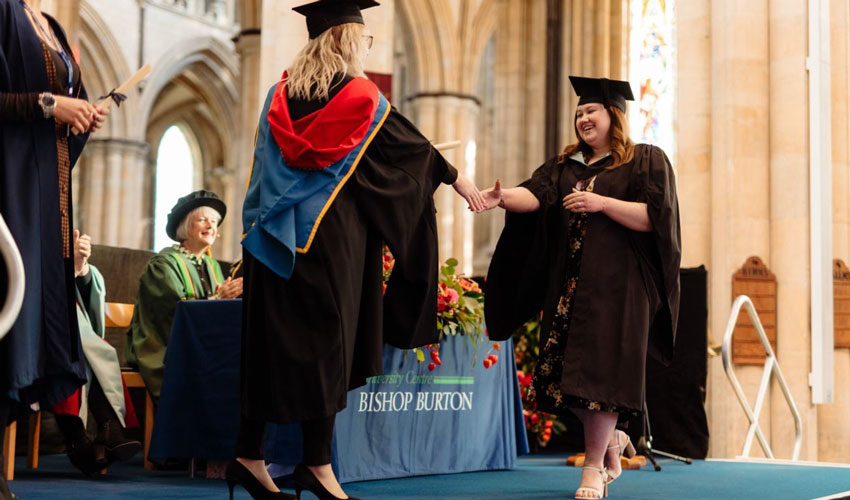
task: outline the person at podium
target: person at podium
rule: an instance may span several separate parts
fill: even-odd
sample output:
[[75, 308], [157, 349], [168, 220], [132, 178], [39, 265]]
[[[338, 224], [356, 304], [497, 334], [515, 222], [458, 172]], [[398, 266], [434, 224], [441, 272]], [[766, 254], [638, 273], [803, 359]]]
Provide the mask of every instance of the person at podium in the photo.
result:
[[240, 297], [242, 290], [242, 278], [223, 278], [220, 264], [212, 257], [210, 249], [218, 237], [220, 225], [227, 211], [226, 205], [214, 192], [200, 189], [179, 199], [168, 215], [166, 232], [176, 243], [163, 249], [149, 260], [141, 276], [131, 326], [127, 333], [126, 356], [128, 363], [138, 368], [148, 390], [155, 401], [159, 398], [163, 379], [165, 354], [177, 305], [180, 300], [229, 299]]

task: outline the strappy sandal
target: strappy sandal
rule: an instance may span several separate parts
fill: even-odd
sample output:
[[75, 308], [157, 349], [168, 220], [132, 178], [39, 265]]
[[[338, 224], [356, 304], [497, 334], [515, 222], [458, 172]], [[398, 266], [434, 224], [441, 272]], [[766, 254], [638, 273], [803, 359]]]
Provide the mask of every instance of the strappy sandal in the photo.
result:
[[[607, 449], [619, 449], [618, 460], [623, 456], [630, 458], [635, 457], [636, 451], [629, 437], [625, 432], [616, 429], [615, 434], [617, 437], [617, 443], [608, 447]], [[618, 479], [622, 472], [622, 468], [621, 471], [615, 475], [609, 469], [606, 473], [608, 478], [607, 483], [609, 484]]]
[[591, 466], [585, 466], [582, 468], [597, 472], [601, 475], [602, 483], [601, 489], [586, 486], [584, 487], [580, 487], [576, 490], [574, 498], [579, 500], [594, 499], [601, 499], [607, 497], [607, 485], [606, 478], [607, 472], [606, 468], [599, 468]]

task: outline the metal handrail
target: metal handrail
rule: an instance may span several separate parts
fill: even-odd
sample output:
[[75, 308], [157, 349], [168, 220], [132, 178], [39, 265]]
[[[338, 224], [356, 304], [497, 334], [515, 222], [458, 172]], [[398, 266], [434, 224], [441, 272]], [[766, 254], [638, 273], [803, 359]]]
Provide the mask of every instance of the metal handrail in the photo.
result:
[[7, 271], [9, 287], [5, 302], [0, 310], [0, 340], [4, 337], [12, 327], [18, 316], [23, 302], [25, 283], [25, 276], [23, 262], [18, 248], [12, 235], [1, 213], [0, 216], [0, 249]]
[[[734, 301], [723, 339], [722, 344], [722, 361], [728, 378], [750, 422], [742, 452], [740, 457], [749, 458], [754, 436], [758, 438], [760, 444], [766, 456], [771, 459], [775, 458], [771, 448], [759, 425], [759, 417], [764, 404], [770, 379], [775, 376], [790, 408], [795, 422], [795, 442], [791, 459], [795, 461], [799, 459], [799, 455], [802, 445], [802, 420], [796, 404], [783, 376], [777, 360], [751, 299], [745, 295], [740, 295]], [[731, 357], [731, 342], [736, 323], [742, 307], [746, 307], [747, 312], [758, 334], [759, 339], [766, 354], [764, 369], [756, 401], [755, 410], [752, 409], [734, 372]]]

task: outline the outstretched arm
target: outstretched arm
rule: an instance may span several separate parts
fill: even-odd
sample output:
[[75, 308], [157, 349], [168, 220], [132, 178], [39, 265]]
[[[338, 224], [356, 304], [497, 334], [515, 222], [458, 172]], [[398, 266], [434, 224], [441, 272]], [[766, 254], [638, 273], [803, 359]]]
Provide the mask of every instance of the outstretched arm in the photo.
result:
[[540, 209], [540, 203], [536, 196], [531, 191], [524, 187], [520, 187], [505, 189], [501, 189], [500, 180], [497, 180], [494, 186], [481, 192], [485, 205], [484, 210], [489, 210], [498, 206], [512, 212], [532, 212]]
[[467, 201], [470, 210], [479, 213], [486, 210], [483, 196], [476, 186], [469, 178], [462, 174], [459, 174], [452, 186], [458, 194], [462, 196]]

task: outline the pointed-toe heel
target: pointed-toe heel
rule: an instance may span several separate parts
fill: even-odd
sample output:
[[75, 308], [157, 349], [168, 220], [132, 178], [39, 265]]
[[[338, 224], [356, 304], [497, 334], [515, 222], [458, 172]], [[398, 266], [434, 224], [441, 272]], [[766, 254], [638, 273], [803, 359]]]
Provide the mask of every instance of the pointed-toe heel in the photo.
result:
[[254, 500], [294, 500], [296, 496], [282, 492], [274, 492], [269, 490], [240, 462], [233, 460], [228, 465], [225, 472], [225, 478], [228, 485], [230, 496], [230, 500], [233, 500], [234, 489], [237, 484], [242, 486], [251, 496]]
[[335, 496], [325, 488], [311, 470], [302, 464], [298, 464], [293, 473], [293, 480], [295, 483], [296, 499], [300, 500], [300, 496], [302, 491], [306, 490], [311, 492], [320, 500], [362, 500], [357, 498], [349, 496], [345, 499]]

